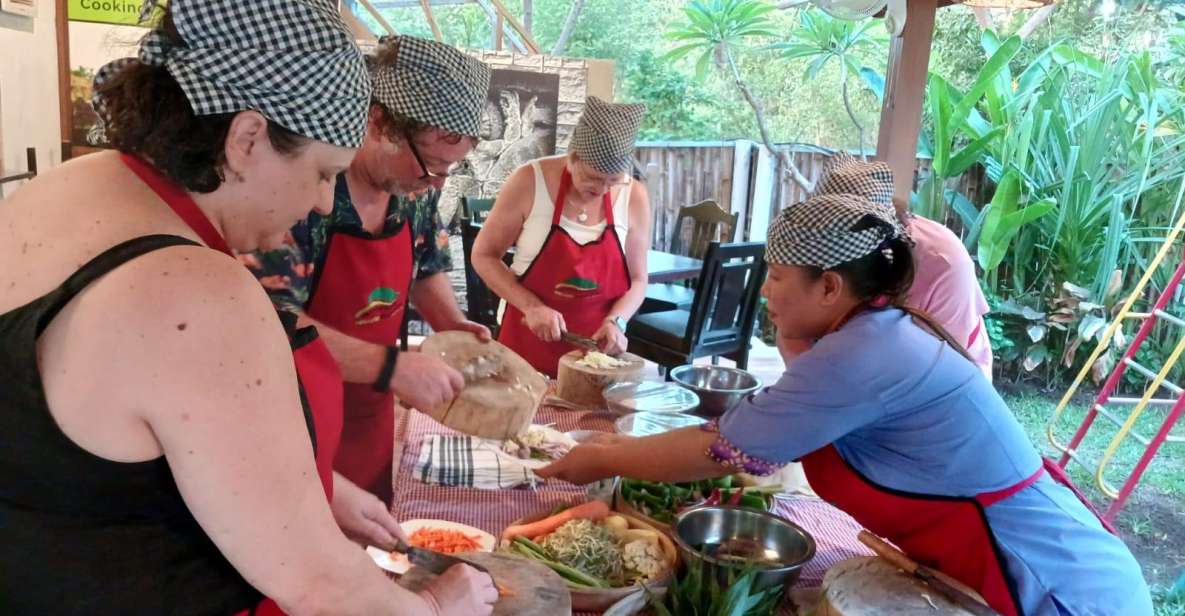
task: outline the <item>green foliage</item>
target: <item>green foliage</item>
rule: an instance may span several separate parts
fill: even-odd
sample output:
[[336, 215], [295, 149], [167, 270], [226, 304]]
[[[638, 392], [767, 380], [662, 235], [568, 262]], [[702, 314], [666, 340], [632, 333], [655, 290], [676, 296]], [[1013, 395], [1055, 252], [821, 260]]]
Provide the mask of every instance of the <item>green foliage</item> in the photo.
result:
[[1020, 177], [1018, 172], [1010, 169], [1001, 180], [991, 202], [988, 206], [978, 245], [978, 257], [981, 267], [988, 272], [995, 270], [1003, 260], [1010, 245], [1022, 227], [1047, 214], [1055, 208], [1055, 202], [1049, 197], [1021, 209], [1016, 208], [1020, 195]]
[[721, 67], [729, 47], [741, 45], [757, 37], [770, 37], [777, 36], [767, 15], [777, 8], [761, 0], [694, 0], [682, 9], [687, 21], [666, 33], [666, 37], [679, 45], [667, 53], [665, 59], [676, 60], [693, 53], [699, 54], [695, 64], [696, 79], [704, 80], [712, 59]]
[[629, 100], [646, 104], [648, 109], [638, 136], [641, 140], [684, 139], [695, 139], [708, 140], [718, 138], [718, 123], [712, 121], [711, 111], [714, 106], [719, 105], [719, 96], [708, 88], [675, 69], [652, 52], [646, 51], [639, 58], [637, 62], [626, 70], [624, 85], [630, 95]]
[[789, 60], [809, 60], [805, 73], [806, 80], [814, 80], [833, 58], [840, 74], [839, 78], [845, 110], [856, 132], [860, 151], [864, 149], [864, 127], [852, 105], [849, 89], [849, 77], [855, 77], [879, 97], [883, 97], [884, 77], [874, 69], [865, 65], [863, 59], [867, 54], [876, 54], [883, 58], [887, 49], [887, 42], [884, 36], [876, 36], [871, 32], [880, 32], [878, 20], [866, 20], [859, 22], [837, 19], [813, 8], [800, 10], [798, 27], [791, 31], [789, 42], [772, 44], [769, 48], [778, 50], [783, 58]]
[[[1035, 51], [1014, 36], [1002, 39], [988, 30], [979, 36], [984, 62], [963, 94], [946, 79], [932, 74], [926, 98], [934, 174], [922, 182], [913, 207], [918, 213], [942, 219], [948, 206], [958, 213], [993, 295], [1000, 297], [1000, 306], [1026, 306], [1041, 318], [1006, 312], [999, 318], [1000, 360], [1006, 370], [1022, 376], [1039, 370], [1050, 386], [1073, 368], [1079, 347], [1094, 348], [1123, 287], [1137, 280], [1179, 210], [1180, 201], [1166, 198], [1166, 188], [1177, 186], [1185, 175], [1185, 137], [1181, 132], [1181, 85], [1163, 81], [1165, 66], [1146, 51], [1097, 56], [1064, 39]], [[976, 163], [984, 167], [992, 202], [980, 209], [947, 185]], [[1093, 369], [1097, 381], [1122, 349], [1112, 347]], [[1049, 335], [1025, 338], [1024, 333], [1039, 331], [1038, 323]]]
[[739, 572], [729, 571], [727, 580], [719, 580], [709, 572], [705, 562], [685, 564], [685, 571], [671, 587], [663, 598], [652, 606], [658, 616], [774, 616], [785, 589], [780, 586], [758, 591], [753, 588], [758, 570], [754, 568], [747, 568]]

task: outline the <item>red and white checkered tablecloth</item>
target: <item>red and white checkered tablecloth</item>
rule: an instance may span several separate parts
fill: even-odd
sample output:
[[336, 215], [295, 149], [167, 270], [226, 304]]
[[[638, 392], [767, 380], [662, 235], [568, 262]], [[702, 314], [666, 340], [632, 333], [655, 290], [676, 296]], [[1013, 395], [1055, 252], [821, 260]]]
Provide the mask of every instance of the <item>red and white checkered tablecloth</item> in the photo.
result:
[[[455, 432], [416, 410], [403, 414], [396, 432], [402, 454], [394, 471], [392, 513], [399, 520], [422, 518], [444, 519], [477, 527], [496, 536], [514, 520], [550, 509], [561, 503], [573, 504], [586, 500], [587, 494], [584, 487], [557, 480], [546, 481], [534, 489], [523, 487], [511, 490], [488, 490], [460, 487], [447, 487], [423, 483], [413, 476], [422, 441], [432, 434], [450, 434]], [[825, 571], [838, 562], [850, 557], [872, 553], [855, 539], [860, 527], [851, 517], [818, 498], [798, 495], [779, 495], [773, 512], [800, 525], [814, 537], [817, 548], [815, 558], [804, 567], [796, 587], [818, 588]], [[567, 410], [545, 404], [538, 412], [534, 423], [553, 423], [560, 431], [585, 430], [613, 431], [614, 415], [606, 411], [586, 410]]]

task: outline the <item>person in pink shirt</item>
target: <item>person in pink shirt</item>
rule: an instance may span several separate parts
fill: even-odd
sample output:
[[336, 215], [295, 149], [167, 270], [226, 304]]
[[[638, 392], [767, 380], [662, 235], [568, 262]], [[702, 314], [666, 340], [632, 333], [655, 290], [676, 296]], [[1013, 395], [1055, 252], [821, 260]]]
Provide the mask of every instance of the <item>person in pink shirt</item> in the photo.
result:
[[[971, 358], [990, 381], [992, 377], [992, 353], [983, 318], [990, 310], [976, 277], [975, 266], [961, 240], [950, 230], [940, 223], [908, 213], [905, 207], [895, 208], [902, 221], [914, 243], [915, 276], [906, 298], [906, 305], [928, 314], [956, 340], [963, 344]], [[863, 162], [845, 152], [837, 152], [831, 159], [816, 185], [815, 196], [826, 194], [855, 194], [888, 208], [893, 208], [893, 174], [887, 163], [876, 161]], [[785, 343], [779, 345], [784, 358], [792, 358], [811, 346], [807, 340], [799, 344]]]

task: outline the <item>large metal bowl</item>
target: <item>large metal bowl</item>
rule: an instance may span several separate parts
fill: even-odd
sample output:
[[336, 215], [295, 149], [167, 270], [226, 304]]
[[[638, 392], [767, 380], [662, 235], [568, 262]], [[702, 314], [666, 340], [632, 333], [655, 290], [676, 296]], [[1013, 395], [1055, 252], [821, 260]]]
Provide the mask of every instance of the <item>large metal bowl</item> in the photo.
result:
[[689, 566], [706, 566], [707, 572], [726, 582], [730, 573], [739, 574], [747, 565], [742, 562], [720, 559], [705, 553], [705, 547], [740, 541], [754, 546], [767, 559], [780, 564], [760, 567], [754, 583], [757, 589], [793, 584], [799, 577], [802, 567], [814, 557], [816, 549], [814, 538], [799, 526], [770, 513], [728, 506], [705, 506], [684, 511], [676, 518], [673, 535], [684, 562]]
[[696, 413], [708, 417], [716, 417], [722, 415], [746, 396], [757, 391], [763, 384], [755, 375], [743, 370], [718, 366], [688, 364], [672, 369], [670, 375], [673, 380], [699, 396], [700, 404]]

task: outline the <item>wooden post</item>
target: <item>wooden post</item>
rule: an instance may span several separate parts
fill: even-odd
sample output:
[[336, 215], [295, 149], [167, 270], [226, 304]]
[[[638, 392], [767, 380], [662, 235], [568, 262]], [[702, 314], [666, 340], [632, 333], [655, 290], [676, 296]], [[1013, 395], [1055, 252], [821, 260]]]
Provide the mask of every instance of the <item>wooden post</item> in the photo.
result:
[[61, 162], [67, 161], [71, 156], [71, 150], [73, 127], [73, 117], [71, 83], [69, 41], [68, 0], [57, 0], [55, 4], [55, 21], [57, 45], [57, 55], [59, 98]]
[[442, 34], [434, 17], [430, 4], [430, 0], [421, 0], [421, 6], [432, 31], [434, 38], [437, 42], [442, 42], [443, 40]]
[[889, 164], [894, 173], [895, 197], [899, 203], [907, 203], [913, 185], [917, 156], [917, 147], [937, 5], [937, 0], [910, 0], [908, 16], [902, 36], [892, 39], [886, 80], [885, 95], [881, 115], [876, 158]]
[[503, 47], [504, 22], [502, 14], [498, 13], [495, 20], [495, 40], [494, 47], [496, 51], [502, 51]]
[[490, 0], [499, 14], [504, 18], [523, 40], [523, 44], [527, 47], [528, 51], [533, 54], [540, 54], [539, 47], [530, 34], [523, 26], [515, 16], [509, 12], [500, 0]]

